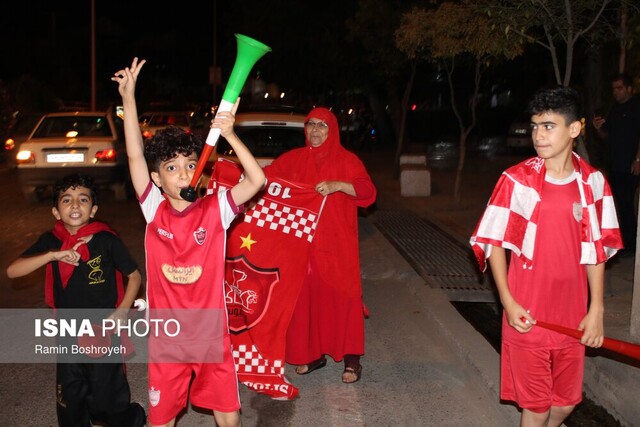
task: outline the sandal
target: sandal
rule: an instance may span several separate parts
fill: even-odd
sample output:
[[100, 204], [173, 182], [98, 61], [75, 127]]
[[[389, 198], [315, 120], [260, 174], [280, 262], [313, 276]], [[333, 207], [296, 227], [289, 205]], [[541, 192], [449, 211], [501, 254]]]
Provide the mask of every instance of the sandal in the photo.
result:
[[[356, 382], [360, 380], [362, 371], [362, 366], [359, 364], [355, 366], [346, 366], [344, 369], [342, 376], [342, 382], [344, 383], [351, 384]], [[353, 375], [355, 375], [355, 379], [351, 380], [348, 379]]]
[[[324, 356], [308, 364], [304, 365], [299, 365], [295, 370], [298, 375], [305, 375], [310, 373], [318, 369], [325, 367], [327, 362], [326, 358]], [[307, 370], [301, 370], [305, 368]]]

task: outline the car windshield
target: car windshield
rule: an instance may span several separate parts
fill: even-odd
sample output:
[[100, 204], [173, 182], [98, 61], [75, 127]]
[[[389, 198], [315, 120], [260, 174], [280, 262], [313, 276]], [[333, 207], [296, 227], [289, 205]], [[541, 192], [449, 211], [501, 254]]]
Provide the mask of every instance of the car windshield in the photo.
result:
[[148, 126], [167, 126], [171, 125], [178, 126], [187, 126], [189, 125], [187, 117], [183, 115], [153, 115], [148, 121]]
[[302, 128], [290, 128], [254, 127], [248, 126], [246, 127], [236, 127], [235, 130], [238, 136], [250, 150], [255, 157], [276, 157], [285, 152], [298, 147], [303, 147], [305, 144], [305, 138]]
[[72, 117], [48, 117], [43, 120], [34, 133], [33, 138], [58, 138], [97, 137], [111, 137], [112, 135], [107, 119], [102, 116], [74, 116]]

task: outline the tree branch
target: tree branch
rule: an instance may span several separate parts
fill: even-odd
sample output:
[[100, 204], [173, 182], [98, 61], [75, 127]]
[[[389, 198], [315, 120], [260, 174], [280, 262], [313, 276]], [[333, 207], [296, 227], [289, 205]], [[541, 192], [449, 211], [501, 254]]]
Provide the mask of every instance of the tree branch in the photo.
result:
[[612, 0], [603, 0], [601, 6], [599, 10], [589, 25], [582, 30], [577, 32], [576, 35], [576, 39], [582, 36], [591, 30], [603, 13], [606, 7], [611, 1]]

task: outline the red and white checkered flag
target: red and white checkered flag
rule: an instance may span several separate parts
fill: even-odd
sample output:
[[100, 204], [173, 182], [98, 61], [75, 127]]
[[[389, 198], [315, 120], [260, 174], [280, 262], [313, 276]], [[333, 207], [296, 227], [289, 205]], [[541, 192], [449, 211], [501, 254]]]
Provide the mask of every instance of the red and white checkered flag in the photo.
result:
[[[289, 400], [297, 397], [298, 391], [284, 376], [286, 333], [308, 263], [309, 246], [312, 242], [325, 199], [311, 187], [273, 178], [259, 195], [253, 206], [237, 218], [229, 230], [227, 239], [225, 292], [233, 350], [239, 381], [255, 391], [268, 395], [275, 399]], [[212, 179], [207, 191], [218, 191], [220, 187], [232, 187], [242, 178], [240, 165], [221, 158], [215, 165]]]

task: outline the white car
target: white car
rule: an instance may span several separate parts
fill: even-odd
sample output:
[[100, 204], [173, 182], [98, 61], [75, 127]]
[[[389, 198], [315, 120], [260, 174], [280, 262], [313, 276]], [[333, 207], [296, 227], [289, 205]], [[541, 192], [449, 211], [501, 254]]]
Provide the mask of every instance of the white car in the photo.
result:
[[5, 135], [4, 142], [4, 146], [2, 150], [2, 154], [3, 160], [6, 160], [7, 165], [12, 169], [16, 167], [16, 152], [21, 143], [25, 141], [32, 132], [42, 116], [42, 114], [34, 113], [16, 113]]
[[[269, 165], [273, 160], [281, 154], [292, 149], [305, 146], [304, 123], [307, 115], [296, 110], [288, 111], [274, 111], [266, 110], [260, 111], [240, 112], [236, 114], [234, 127], [237, 135], [249, 149], [262, 167]], [[221, 137], [218, 142], [217, 147], [207, 163], [201, 181], [201, 188], [206, 186], [210, 178], [210, 172], [219, 155], [237, 161], [229, 144]]]
[[532, 149], [533, 145], [531, 131], [531, 123], [524, 118], [522, 118], [511, 123], [509, 129], [506, 142], [507, 147], [518, 150]]
[[179, 127], [187, 131], [191, 131], [190, 124], [190, 115], [188, 112], [180, 111], [152, 111], [143, 113], [139, 118], [139, 121], [142, 134], [145, 139], [151, 138], [158, 130], [165, 128], [171, 125]]
[[[260, 165], [263, 167], [269, 164], [281, 154], [294, 148], [303, 147], [305, 143], [304, 125], [306, 114], [290, 112], [246, 112], [237, 114], [235, 122], [235, 132], [250, 150]], [[230, 146], [224, 140], [218, 150], [221, 155], [232, 155]]]
[[26, 140], [19, 145], [16, 155], [17, 173], [23, 193], [29, 202], [37, 201], [54, 182], [66, 175], [74, 173], [82, 173], [92, 176], [96, 185], [109, 186], [114, 192], [117, 200], [126, 199], [129, 178], [122, 125], [122, 121], [113, 114], [105, 112], [63, 112], [45, 114], [40, 120]]

